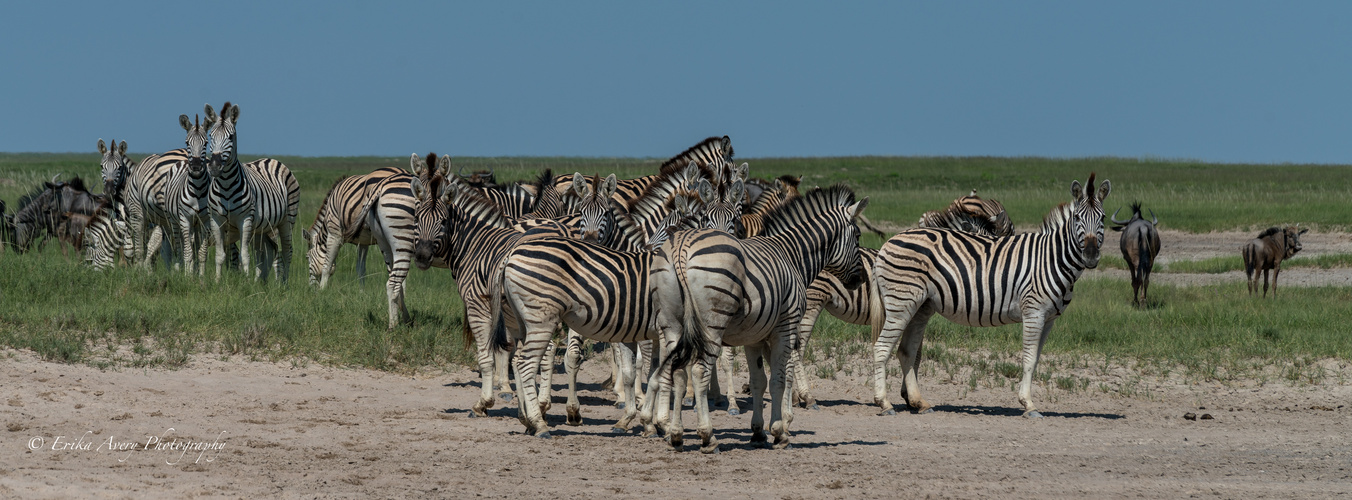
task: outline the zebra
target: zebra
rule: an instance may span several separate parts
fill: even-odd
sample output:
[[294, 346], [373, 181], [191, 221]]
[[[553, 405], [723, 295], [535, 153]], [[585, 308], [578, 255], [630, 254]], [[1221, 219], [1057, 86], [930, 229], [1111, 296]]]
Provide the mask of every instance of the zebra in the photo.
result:
[[[702, 177], [714, 179], [717, 170], [728, 168], [733, 154], [730, 138], [725, 135], [721, 137], [709, 137], [690, 147], [660, 165], [657, 174], [619, 181], [613, 197], [618, 203], [627, 204], [641, 197], [646, 189], [666, 176], [680, 172], [693, 162], [700, 168]], [[554, 188], [562, 194], [567, 191], [573, 179], [566, 176], [560, 176], [554, 179]]]
[[1074, 180], [1071, 185], [1072, 202], [1059, 204], [1044, 219], [1041, 232], [994, 238], [946, 229], [919, 228], [901, 232], [887, 241], [879, 252], [875, 265], [870, 310], [874, 344], [874, 399], [886, 415], [895, 413], [886, 396], [886, 364], [894, 350], [899, 348], [903, 373], [902, 393], [910, 407], [923, 414], [933, 409], [922, 397], [918, 388], [917, 370], [925, 326], [935, 312], [959, 324], [971, 326], [995, 326], [1023, 322], [1023, 373], [1017, 396], [1027, 418], [1041, 417], [1031, 396], [1032, 379], [1042, 347], [1054, 323], [1071, 302], [1074, 283], [1085, 269], [1098, 266], [1104, 228], [1102, 203], [1112, 188], [1106, 179], [1099, 188], [1095, 184], [1095, 174], [1091, 172], [1086, 186]]
[[97, 144], [97, 149], [101, 156], [100, 166], [101, 176], [104, 182], [104, 194], [111, 197], [115, 203], [123, 203], [123, 191], [125, 187], [129, 171], [135, 168], [135, 164], [126, 154], [127, 145], [125, 140], [120, 142], [113, 140], [111, 148], [100, 138]]
[[[662, 248], [672, 272], [653, 272], [659, 294], [679, 294], [681, 299], [662, 299], [662, 304], [681, 303], [683, 330], [695, 330], [711, 346], [745, 345], [748, 363], [763, 357], [770, 362], [771, 431], [776, 449], [789, 444], [788, 422], [793, 418], [788, 400], [793, 374], [788, 370], [809, 283], [822, 271], [834, 273], [849, 287], [857, 287], [863, 279], [858, 249], [859, 230], [852, 220], [867, 207], [868, 198], [856, 201], [851, 189], [838, 185], [823, 189], [813, 189], [766, 216], [764, 235], [742, 240], [722, 231], [699, 230], [676, 233]], [[761, 369], [751, 368], [752, 442], [766, 442], [762, 401], [767, 378]], [[718, 451], [710, 420], [707, 397], [695, 397], [703, 452], [710, 453]], [[692, 365], [696, 396], [706, 394], [714, 356], [707, 352]], [[671, 445], [680, 450], [683, 438], [679, 407], [674, 412], [666, 434]], [[641, 418], [651, 426], [652, 407], [667, 408], [664, 400], [655, 396], [656, 387], [649, 387]]]
[[96, 270], [101, 270], [114, 266], [118, 258], [119, 250], [126, 260], [130, 261], [134, 258], [134, 254], [128, 255], [131, 247], [125, 244], [130, 235], [127, 224], [115, 215], [115, 205], [111, 200], [103, 203], [96, 209], [84, 231], [83, 246], [82, 250], [85, 255], [84, 260]]
[[[799, 346], [794, 352], [793, 359], [795, 374], [794, 401], [810, 409], [817, 409], [816, 399], [811, 395], [810, 379], [802, 360], [816, 323], [823, 310], [849, 324], [870, 325], [870, 294], [874, 287], [862, 286], [850, 291], [833, 275], [823, 272], [808, 287], [805, 311], [799, 326]], [[956, 200], [947, 210], [952, 210], [954, 206], [963, 207], [960, 217], [937, 217], [930, 219], [931, 227], [945, 227], [956, 230], [964, 230], [991, 237], [1013, 236], [1013, 226], [981, 223], [1008, 219], [1003, 205], [994, 200], [970, 199], [976, 196], [974, 192], [966, 197]], [[878, 253], [877, 249], [860, 247], [859, 251], [865, 273], [865, 282], [872, 282], [873, 269]]]
[[165, 191], [165, 209], [170, 228], [180, 236], [180, 248], [182, 252], [182, 265], [186, 273], [192, 274], [196, 267], [199, 276], [205, 275], [207, 246], [210, 239], [207, 205], [211, 180], [207, 173], [206, 151], [208, 140], [207, 130], [218, 120], [209, 103], [205, 107], [206, 119], [189, 121], [186, 114], [179, 117], [180, 126], [187, 132], [186, 143], [186, 162], [174, 168]]
[[1013, 226], [1001, 203], [993, 199], [981, 199], [973, 188], [970, 194], [956, 200], [944, 209], [924, 213], [917, 224], [920, 228], [946, 228], [973, 233], [986, 234], [993, 237], [1009, 236], [1013, 234]]
[[[433, 168], [413, 155], [415, 177], [412, 183], [414, 193], [418, 200], [415, 215], [418, 227], [414, 258], [419, 269], [426, 270], [433, 266], [449, 268], [456, 281], [458, 291], [464, 304], [464, 337], [467, 345], [474, 343], [482, 381], [480, 399], [471, 409], [473, 416], [483, 416], [494, 403], [493, 392], [497, 383], [506, 383], [507, 360], [504, 353], [495, 352], [489, 347], [488, 322], [490, 312], [486, 297], [488, 277], [493, 268], [522, 236], [525, 230], [541, 224], [538, 219], [514, 220], [505, 216], [501, 208], [478, 191], [455, 186], [461, 181], [450, 172], [450, 157], [442, 155]], [[570, 229], [584, 223], [576, 222], [548, 226], [555, 228]]]
[[323, 290], [329, 282], [339, 250], [344, 242], [358, 245], [356, 270], [359, 281], [364, 283], [366, 255], [370, 245], [377, 244], [384, 258], [388, 274], [386, 286], [389, 309], [389, 329], [411, 319], [404, 302], [404, 285], [417, 237], [414, 213], [416, 202], [410, 184], [414, 176], [399, 168], [380, 168], [368, 174], [340, 178], [329, 191], [321, 205], [313, 224], [302, 233], [306, 242], [310, 284]]
[[[211, 231], [218, 249], [226, 248], [238, 241], [242, 241], [240, 258], [242, 269], [250, 268], [250, 245], [259, 244], [255, 239], [275, 238], [280, 252], [272, 259], [259, 259], [270, 262], [278, 280], [284, 283], [289, 276], [289, 268], [292, 255], [292, 228], [297, 217], [299, 200], [299, 186], [294, 176], [286, 166], [277, 160], [265, 158], [241, 165], [237, 153], [237, 137], [235, 128], [239, 115], [239, 107], [227, 101], [221, 109], [220, 118], [210, 127], [211, 149], [210, 167], [211, 183], [209, 202], [211, 214]], [[226, 261], [226, 252], [216, 252], [216, 281], [220, 280], [223, 266]], [[255, 279], [261, 278], [265, 272], [255, 272]]]

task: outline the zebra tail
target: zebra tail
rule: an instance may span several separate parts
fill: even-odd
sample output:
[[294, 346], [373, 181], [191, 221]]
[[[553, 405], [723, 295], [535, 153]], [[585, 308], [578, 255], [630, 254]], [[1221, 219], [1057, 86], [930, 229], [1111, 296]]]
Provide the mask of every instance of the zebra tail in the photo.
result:
[[673, 370], [685, 366], [698, 356], [703, 357], [713, 356], [717, 354], [709, 344], [706, 333], [707, 328], [703, 321], [687, 281], [686, 273], [678, 271], [681, 300], [683, 304], [683, 324], [679, 341], [669, 356]]
[[881, 280], [875, 274], [874, 269], [870, 268], [865, 270], [869, 278], [862, 286], [867, 286], [868, 304], [868, 310], [871, 329], [871, 343], [875, 343], [879, 338], [885, 322], [886, 314], [881, 298], [880, 284]]
[[367, 199], [351, 227], [345, 228], [342, 237], [344, 242], [354, 239], [359, 232], [364, 228], [367, 222], [367, 218], [371, 213], [372, 207], [375, 203], [374, 196]]
[[489, 325], [493, 329], [491, 347], [497, 351], [506, 352], [511, 351], [511, 344], [507, 336], [505, 318], [502, 314], [506, 260], [497, 265], [491, 274], [488, 285], [489, 289], [489, 307], [491, 312]]

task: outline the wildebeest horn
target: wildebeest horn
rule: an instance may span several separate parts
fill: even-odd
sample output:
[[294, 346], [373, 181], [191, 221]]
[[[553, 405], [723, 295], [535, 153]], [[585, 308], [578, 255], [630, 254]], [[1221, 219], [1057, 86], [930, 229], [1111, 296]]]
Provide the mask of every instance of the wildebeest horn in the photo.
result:
[[1130, 222], [1130, 220], [1126, 221], [1120, 221], [1116, 219], [1116, 216], [1119, 211], [1120, 213], [1120, 206], [1119, 209], [1116, 211], [1114, 213], [1111, 217], [1112, 222], [1118, 224], [1124, 225], [1128, 222]]
[[1150, 212], [1152, 216], [1153, 221], [1152, 224], [1154, 225], [1158, 225], [1158, 218], [1153, 213], [1153, 209], [1149, 209]]
[[465, 166], [464, 162], [463, 164], [462, 162], [457, 172], [457, 176], [464, 178], [462, 177], [464, 177], [463, 173]]
[[52, 180], [51, 182], [52, 184], [56, 184], [58, 183], [58, 179], [61, 174], [60, 175], [59, 173], [54, 175]]

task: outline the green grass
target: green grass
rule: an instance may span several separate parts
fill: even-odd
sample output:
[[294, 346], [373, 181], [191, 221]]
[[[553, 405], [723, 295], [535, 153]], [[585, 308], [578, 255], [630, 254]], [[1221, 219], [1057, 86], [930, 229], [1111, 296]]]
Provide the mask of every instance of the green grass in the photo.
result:
[[[1244, 265], [1241, 257], [1237, 255], [1210, 258], [1192, 261], [1175, 261], [1165, 266], [1164, 272], [1185, 273], [1208, 273], [1217, 274], [1232, 271], [1244, 271]], [[1282, 265], [1283, 269], [1298, 268], [1308, 268], [1327, 269], [1352, 267], [1352, 254], [1325, 254], [1311, 257], [1305, 257], [1297, 256], [1283, 261]]]
[[[198, 356], [318, 362], [400, 371], [470, 362], [471, 356], [461, 343], [461, 304], [446, 270], [412, 271], [406, 290], [416, 324], [387, 332], [384, 281], [378, 253], [368, 263], [374, 273], [363, 288], [355, 284], [352, 247], [342, 250], [333, 284], [322, 292], [305, 285], [304, 243], [298, 232], [309, 225], [325, 192], [340, 175], [362, 173], [384, 166], [407, 167], [407, 157], [304, 158], [278, 157], [292, 169], [303, 188], [290, 285], [259, 285], [232, 274], [220, 284], [159, 270], [149, 274], [127, 268], [98, 273], [63, 259], [53, 243], [36, 255], [0, 255], [0, 345], [33, 349], [47, 359], [110, 366], [179, 366]], [[867, 214], [874, 222], [910, 227], [922, 212], [942, 207], [975, 187], [981, 196], [1002, 200], [1020, 231], [1032, 230], [1055, 204], [1069, 200], [1069, 183], [1094, 171], [1114, 183], [1108, 211], [1140, 199], [1160, 217], [1162, 227], [1188, 231], [1255, 230], [1277, 224], [1300, 223], [1321, 232], [1347, 230], [1352, 211], [1345, 202], [1352, 193], [1352, 166], [1236, 165], [1130, 159], [952, 158], [749, 158], [755, 177], [802, 173], [806, 186], [845, 182], [872, 199]], [[1135, 360], [1164, 372], [1179, 367], [1196, 377], [1231, 377], [1274, 362], [1287, 363], [1291, 380], [1312, 379], [1311, 359], [1352, 357], [1350, 288], [1286, 288], [1278, 300], [1247, 299], [1243, 284], [1180, 288], [1152, 285], [1152, 307], [1131, 308], [1128, 282], [1096, 279], [1079, 283], [1075, 303], [1057, 324], [1045, 349], [1048, 353]], [[925, 358], [975, 371], [954, 383], [1008, 384], [1009, 366], [1018, 343], [1018, 327], [971, 329], [937, 318], [931, 322]], [[502, 180], [527, 179], [543, 168], [634, 177], [652, 173], [661, 160], [617, 158], [455, 158], [458, 168], [493, 168]], [[98, 179], [96, 154], [0, 154], [0, 198], [13, 204], [21, 194], [55, 174]], [[844, 323], [824, 314], [812, 343], [819, 376], [868, 371], [845, 361], [868, 355], [868, 328]], [[1158, 272], [1222, 272], [1241, 268], [1237, 257], [1175, 262]], [[1341, 267], [1352, 265], [1352, 255], [1289, 260], [1284, 266]], [[1044, 384], [1092, 391], [1087, 380], [1048, 378]], [[1125, 269], [1120, 257], [1105, 254], [1101, 266]], [[882, 241], [866, 234], [863, 244], [877, 248]]]

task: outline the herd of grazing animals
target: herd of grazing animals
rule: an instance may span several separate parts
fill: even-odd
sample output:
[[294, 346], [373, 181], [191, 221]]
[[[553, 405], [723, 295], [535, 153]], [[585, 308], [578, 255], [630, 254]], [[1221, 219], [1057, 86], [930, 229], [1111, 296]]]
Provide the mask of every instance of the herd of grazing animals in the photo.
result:
[[[463, 339], [474, 348], [481, 379], [480, 394], [469, 414], [482, 417], [498, 398], [517, 401], [519, 418], [530, 434], [547, 438], [552, 372], [558, 339], [564, 339], [568, 378], [567, 424], [581, 424], [576, 378], [586, 340], [610, 343], [619, 416], [613, 428], [626, 433], [638, 419], [646, 436], [663, 430], [673, 448], [683, 447], [682, 396], [692, 389], [701, 451], [716, 452], [708, 396], [734, 414], [741, 410], [731, 392], [733, 346], [743, 347], [750, 371], [752, 441], [788, 447], [794, 404], [816, 408], [802, 357], [821, 312], [873, 328], [874, 401], [885, 415], [896, 412], [887, 397], [887, 363], [895, 354], [901, 361], [901, 396], [919, 414], [933, 408], [920, 394], [917, 374], [925, 327], [934, 314], [971, 327], [1023, 323], [1023, 372], [1017, 396], [1028, 417], [1040, 416], [1030, 390], [1042, 346], [1056, 320], [1069, 305], [1076, 279], [1099, 263], [1104, 240], [1104, 204], [1112, 184], [1071, 183], [1071, 201], [1051, 209], [1038, 232], [1017, 234], [1002, 204], [970, 194], [921, 217], [916, 228], [897, 232], [878, 250], [858, 246], [861, 224], [876, 232], [863, 216], [868, 203], [846, 186], [802, 189], [800, 176], [752, 179], [747, 163], [735, 164], [728, 136], [707, 138], [661, 164], [655, 174], [637, 178], [543, 172], [529, 182], [499, 184], [492, 171], [453, 172], [449, 155], [411, 155], [409, 169], [387, 168], [338, 179], [325, 196], [311, 225], [303, 229], [310, 285], [326, 289], [342, 245], [357, 245], [357, 275], [364, 281], [367, 249], [376, 244], [386, 264], [389, 328], [410, 322], [404, 287], [410, 266], [448, 268], [464, 304]], [[288, 281], [300, 189], [295, 177], [282, 162], [266, 158], [241, 164], [237, 150], [238, 105], [227, 102], [218, 113], [208, 104], [198, 117], [179, 116], [186, 146], [132, 162], [124, 142], [98, 140], [103, 194], [91, 194], [80, 178], [45, 183], [21, 199], [12, 215], [1, 201], [3, 248], [24, 253], [54, 237], [62, 249], [69, 243], [97, 270], [125, 263], [149, 270], [157, 254], [164, 266], [205, 277], [209, 247], [215, 247], [216, 281], [227, 268], [252, 274], [255, 280]], [[1128, 220], [1111, 218], [1133, 281], [1133, 304], [1146, 305], [1151, 270], [1160, 250], [1158, 218], [1145, 219], [1137, 202]], [[1271, 270], [1274, 296], [1282, 262], [1300, 250], [1302, 229], [1273, 227], [1241, 247], [1251, 295]], [[509, 362], [516, 376], [514, 399], [508, 375]], [[770, 395], [768, 422], [761, 399]]]

